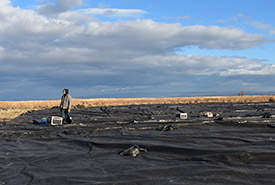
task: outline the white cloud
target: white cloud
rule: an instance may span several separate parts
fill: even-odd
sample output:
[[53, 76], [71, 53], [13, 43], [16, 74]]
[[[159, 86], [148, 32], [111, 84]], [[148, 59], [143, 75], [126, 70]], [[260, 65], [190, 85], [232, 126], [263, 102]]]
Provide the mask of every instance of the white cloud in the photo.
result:
[[235, 16], [230, 19], [235, 22], [240, 23], [251, 26], [258, 29], [268, 31], [270, 35], [271, 34], [275, 34], [275, 27], [269, 24], [267, 24], [254, 20], [250, 17], [242, 14], [239, 14]]
[[[87, 16], [85, 17], [99, 15], [109, 17], [139, 17], [147, 13], [146, 11], [138, 9], [125, 9], [105, 8], [90, 8], [86, 9], [79, 9], [69, 13], [70, 14], [80, 16]], [[83, 4], [82, 0], [57, 0], [55, 4], [49, 3], [38, 6], [37, 9], [40, 14], [53, 17], [61, 17], [58, 15], [62, 14], [64, 19], [64, 15], [68, 15], [69, 10], [70, 10], [75, 7], [81, 7]]]
[[138, 17], [147, 13], [146, 11], [138, 9], [124, 9], [106, 8], [91, 8], [87, 9], [79, 10], [81, 13], [86, 14], [96, 15], [100, 15], [108, 17]]
[[1, 7], [5, 6], [6, 7], [10, 6], [10, 0], [4, 0], [0, 1], [0, 3]]
[[139, 65], [149, 67], [152, 69], [156, 69], [165, 73], [169, 74], [184, 75], [220, 75], [224, 76], [237, 75], [252, 75], [250, 74], [259, 75], [275, 75], [274, 65], [262, 64], [262, 60], [256, 59], [251, 59], [243, 57], [218, 57], [212, 56], [190, 55], [157, 55], [155, 56], [147, 56], [133, 59], [133, 63], [141, 64]]
[[[118, 96], [122, 91], [126, 97], [128, 92], [136, 96], [143, 92], [149, 97], [159, 92], [159, 96], [175, 92], [179, 92], [182, 84], [188, 89], [198, 89], [205, 82], [211, 79], [215, 80], [210, 86], [215, 89], [218, 83], [222, 83], [225, 79], [240, 75], [274, 75], [274, 66], [263, 64], [262, 60], [239, 57], [222, 57], [195, 55], [179, 55], [174, 52], [177, 48], [193, 46], [209, 49], [223, 49], [236, 50], [256, 47], [268, 42], [264, 35], [248, 33], [237, 28], [212, 26], [184, 26], [177, 24], [160, 23], [152, 20], [140, 20], [113, 22], [102, 22], [94, 19], [90, 14], [105, 14], [107, 10], [115, 11], [111, 16], [133, 16], [145, 13], [139, 10], [99, 9], [92, 9], [71, 11], [72, 6], [81, 6], [82, 1], [77, 1], [73, 4], [67, 6], [63, 9], [57, 9], [63, 3], [69, 3], [69, 1], [57, 1], [56, 5], [48, 5], [57, 8], [54, 15], [48, 12], [41, 15], [33, 10], [26, 10], [12, 7], [8, 0], [3, 0], [0, 5], [0, 65], [0, 89], [15, 89], [14, 95], [2, 93], [2, 97], [17, 97], [19, 92], [26, 97], [32, 97], [32, 93], [24, 93], [24, 89], [33, 89], [44, 93], [35, 95], [45, 97], [52, 93], [52, 89], [64, 88], [64, 86], [73, 88], [78, 92], [78, 96], [85, 93], [91, 96], [102, 93], [116, 92]], [[241, 82], [247, 84], [252, 82], [246, 80]], [[87, 93], [84, 89], [90, 89]], [[47, 90], [42, 88], [47, 86]]]
[[260, 23], [262, 22], [252, 21], [250, 22], [248, 22], [248, 24], [256, 28], [268, 31], [270, 34], [275, 34], [275, 27], [271, 25]]
[[[85, 22], [92, 20], [81, 16], [80, 12], [67, 12], [61, 13], [57, 18], [51, 18], [38, 15], [35, 11], [29, 10], [22, 10], [13, 8], [9, 6], [10, 11], [6, 12], [4, 18], [6, 19], [0, 23], [0, 32], [3, 37], [0, 39], [5, 43], [5, 47], [9, 46], [14, 50], [28, 50], [28, 45], [31, 53], [33, 48], [43, 48], [47, 50], [58, 48], [61, 50], [65, 48], [85, 48], [93, 50], [97, 50], [102, 53], [103, 48], [107, 52], [115, 53], [113, 51], [118, 52], [124, 50], [124, 52], [134, 55], [169, 52], [177, 48], [188, 46], [199, 46], [200, 48], [215, 49], [227, 49], [234, 50], [250, 48], [260, 45], [267, 42], [264, 35], [246, 33], [239, 29], [230, 27], [226, 28], [215, 26], [182, 26], [179, 24], [158, 23], [151, 20], [142, 20], [118, 22]], [[74, 15], [79, 20], [72, 19]], [[1, 10], [8, 7], [0, 7]], [[125, 10], [120, 11], [125, 12]]]
[[230, 68], [226, 71], [222, 72], [221, 73], [222, 76], [243, 75], [261, 75], [259, 76], [268, 75], [275, 75], [275, 65], [268, 64], [262, 65], [263, 64], [258, 64], [254, 66], [253, 65], [245, 66], [239, 66], [236, 68]]
[[77, 7], [81, 7], [83, 4], [82, 0], [56, 0], [56, 4], [49, 3], [41, 5], [37, 7], [39, 13], [45, 15], [50, 16], [54, 16], [60, 13], [65, 12], [72, 9], [72, 8]]
[[163, 19], [170, 20], [174, 20], [178, 21], [183, 20], [187, 20], [191, 18], [191, 16], [182, 16], [178, 17], [166, 17]]

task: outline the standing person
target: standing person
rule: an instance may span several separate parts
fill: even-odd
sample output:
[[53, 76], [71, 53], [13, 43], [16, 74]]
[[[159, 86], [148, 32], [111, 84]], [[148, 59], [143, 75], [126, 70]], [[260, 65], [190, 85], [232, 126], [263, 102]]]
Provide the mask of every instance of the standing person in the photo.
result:
[[72, 103], [72, 98], [69, 94], [69, 90], [68, 89], [64, 89], [63, 92], [63, 96], [61, 97], [60, 110], [62, 115], [63, 121], [63, 122], [66, 121], [66, 123], [71, 123], [70, 115]]

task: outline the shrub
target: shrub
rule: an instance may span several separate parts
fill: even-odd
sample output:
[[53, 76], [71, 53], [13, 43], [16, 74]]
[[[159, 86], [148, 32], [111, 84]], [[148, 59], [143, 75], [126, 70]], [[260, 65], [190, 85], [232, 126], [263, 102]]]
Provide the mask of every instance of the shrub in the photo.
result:
[[240, 91], [238, 94], [238, 96], [244, 96], [245, 95], [245, 91]]

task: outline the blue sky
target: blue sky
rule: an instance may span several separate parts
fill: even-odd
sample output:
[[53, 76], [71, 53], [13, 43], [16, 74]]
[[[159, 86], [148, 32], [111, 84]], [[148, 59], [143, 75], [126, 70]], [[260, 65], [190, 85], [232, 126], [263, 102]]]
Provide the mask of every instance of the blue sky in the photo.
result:
[[180, 96], [217, 95], [234, 95], [243, 90], [249, 94], [275, 93], [275, 58], [274, 54], [275, 44], [274, 6], [275, 0], [233, 0], [229, 1], [213, 0], [173, 0], [167, 1], [143, 0], [0, 0], [0, 101], [9, 100], [18, 100], [60, 98], [62, 88], [69, 88], [73, 97], [85, 97], [89, 98], [106, 97], [157, 97]]

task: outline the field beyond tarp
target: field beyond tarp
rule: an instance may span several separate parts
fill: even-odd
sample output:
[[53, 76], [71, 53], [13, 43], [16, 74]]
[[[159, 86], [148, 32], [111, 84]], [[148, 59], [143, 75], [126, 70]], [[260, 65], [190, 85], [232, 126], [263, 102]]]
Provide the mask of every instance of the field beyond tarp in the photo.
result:
[[[238, 103], [261, 102], [275, 102], [275, 95], [254, 95], [252, 96], [216, 96], [194, 97], [180, 97], [158, 98], [106, 98], [84, 99], [73, 99], [73, 108], [97, 107], [100, 106], [111, 106], [130, 105], [163, 104], [182, 104], [205, 103]], [[8, 121], [20, 115], [32, 110], [39, 110], [59, 106], [61, 100], [48, 100], [46, 101], [0, 101], [0, 121]]]
[[[73, 99], [73, 106], [89, 107], [104, 106], [108, 106], [131, 105], [154, 104], [175, 104], [210, 103], [237, 103], [260, 102], [270, 102], [275, 101], [275, 95], [254, 95], [252, 96], [216, 96], [194, 97], [183, 97], [149, 98], [106, 98], [84, 99]], [[60, 100], [48, 100], [46, 101], [0, 101], [0, 108], [40, 108], [51, 108], [60, 104]]]

